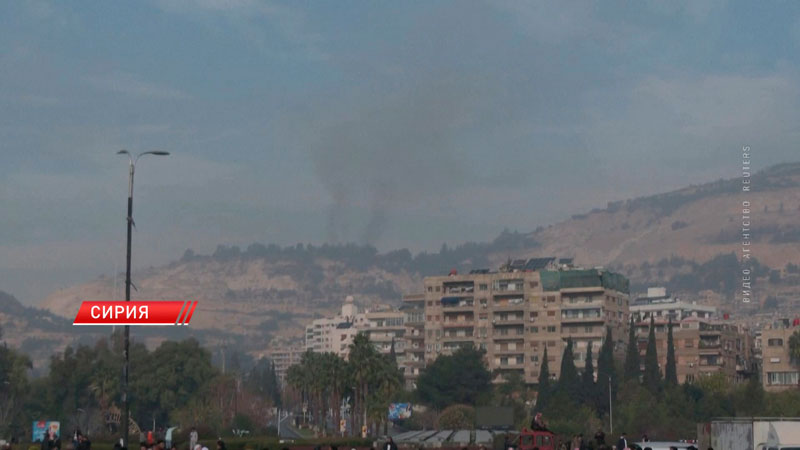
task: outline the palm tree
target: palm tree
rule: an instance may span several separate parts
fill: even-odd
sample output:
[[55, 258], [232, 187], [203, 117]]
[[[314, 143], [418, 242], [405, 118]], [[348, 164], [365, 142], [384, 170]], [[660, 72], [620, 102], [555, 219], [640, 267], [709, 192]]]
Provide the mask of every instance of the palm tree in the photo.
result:
[[377, 416], [384, 422], [384, 434], [388, 435], [388, 422], [386, 415], [390, 401], [403, 386], [403, 376], [396, 363], [396, 358], [390, 354], [386, 356], [381, 355], [378, 359], [380, 363], [376, 369], [376, 385], [378, 394], [376, 407], [382, 412]]
[[365, 333], [358, 333], [354, 338], [353, 342], [350, 346], [349, 357], [349, 365], [351, 369], [352, 379], [354, 386], [356, 404], [362, 413], [363, 421], [360, 425], [366, 425], [367, 421], [368, 403], [370, 383], [374, 380], [376, 371], [379, 354]]

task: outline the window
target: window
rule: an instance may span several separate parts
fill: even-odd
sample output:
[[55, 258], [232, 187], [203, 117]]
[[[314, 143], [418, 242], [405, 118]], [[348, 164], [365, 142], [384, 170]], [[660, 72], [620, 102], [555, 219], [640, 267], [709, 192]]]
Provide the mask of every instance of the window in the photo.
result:
[[428, 292], [432, 292], [433, 290], [431, 286], [428, 286], [427, 289]]
[[535, 327], [531, 327], [530, 330], [533, 333], [538, 333], [539, 331], [538, 327], [534, 326]]
[[547, 328], [547, 332], [552, 333], [556, 332], [556, 326], [548, 326]]
[[435, 333], [437, 338], [440, 338], [442, 333], [442, 330], [436, 330]]
[[[547, 346], [550, 347], [554, 347], [556, 344], [556, 342], [554, 341], [547, 341]], [[553, 357], [554, 359], [554, 356]]]
[[555, 303], [556, 299], [556, 297], [554, 296], [548, 296], [547, 298], [547, 302], [550, 303]]
[[481, 350], [486, 350], [487, 348], [487, 344], [485, 343], [480, 343], [480, 346], [479, 346]]
[[777, 347], [782, 347], [783, 345], [783, 339], [778, 338], [774, 338], [772, 339], [768, 339], [768, 346], [772, 347], [779, 346]]
[[530, 312], [530, 318], [534, 318], [538, 317], [538, 312]]
[[694, 346], [694, 341], [691, 339], [686, 339], [684, 342], [684, 347], [687, 348], [693, 348]]
[[480, 313], [479, 316], [479, 320], [488, 320], [488, 313]]
[[796, 386], [800, 381], [800, 372], [767, 372], [767, 381], [768, 385], [791, 385]]
[[484, 291], [488, 290], [488, 284], [479, 284], [479, 290]]
[[593, 327], [591, 326], [588, 326], [584, 327], [584, 332], [589, 333], [591, 333], [593, 331]]
[[538, 362], [539, 360], [539, 356], [537, 355], [532, 355], [530, 358], [531, 362]]
[[554, 317], [555, 315], [555, 311], [548, 311], [548, 317]]
[[431, 321], [432, 320], [432, 316], [431, 315], [427, 315], [427, 321]]
[[538, 287], [539, 283], [538, 281], [531, 281], [529, 284], [529, 285], [531, 288], [535, 288]]
[[441, 287], [440, 286], [436, 286], [435, 289], [436, 292], [440, 292], [441, 291]]
[[435, 321], [439, 321], [440, 320], [440, 316], [439, 315], [435, 315]]

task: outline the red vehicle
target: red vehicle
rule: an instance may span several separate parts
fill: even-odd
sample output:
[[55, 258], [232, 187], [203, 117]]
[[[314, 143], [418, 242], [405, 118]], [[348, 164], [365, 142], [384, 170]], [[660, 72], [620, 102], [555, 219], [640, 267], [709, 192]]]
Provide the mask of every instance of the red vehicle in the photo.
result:
[[515, 441], [517, 450], [533, 450], [536, 446], [540, 450], [556, 450], [558, 442], [554, 433], [544, 430], [530, 430], [524, 427]]

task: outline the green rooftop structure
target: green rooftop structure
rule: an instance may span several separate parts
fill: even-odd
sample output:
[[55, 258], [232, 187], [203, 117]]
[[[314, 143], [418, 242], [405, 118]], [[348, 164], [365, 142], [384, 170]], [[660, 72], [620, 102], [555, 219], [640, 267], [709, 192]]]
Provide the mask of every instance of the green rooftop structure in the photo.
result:
[[570, 270], [546, 270], [540, 272], [540, 276], [543, 290], [548, 291], [558, 291], [562, 289], [594, 287], [600, 287], [629, 294], [629, 280], [623, 275], [613, 272], [597, 269], [572, 269]]

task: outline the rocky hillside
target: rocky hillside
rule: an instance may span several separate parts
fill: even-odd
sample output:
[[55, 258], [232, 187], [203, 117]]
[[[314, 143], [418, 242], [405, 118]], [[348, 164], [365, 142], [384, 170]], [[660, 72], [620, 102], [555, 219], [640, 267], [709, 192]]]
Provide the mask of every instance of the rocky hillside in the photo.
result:
[[[218, 330], [220, 339], [230, 339], [230, 335], [244, 336], [247, 344], [259, 347], [276, 335], [299, 339], [308, 320], [335, 310], [346, 295], [354, 295], [361, 305], [398, 303], [403, 293], [419, 291], [422, 276], [460, 269], [496, 267], [509, 258], [545, 256], [571, 257], [584, 266], [605, 265], [630, 276], [634, 288], [659, 283], [690, 296], [704, 295], [734, 306], [739, 267], [737, 257], [741, 247], [742, 200], [749, 200], [753, 206], [753, 253], [757, 260], [759, 301], [772, 307], [791, 304], [800, 285], [796, 264], [800, 264], [800, 164], [783, 164], [753, 175], [753, 192], [743, 195], [739, 179], [723, 180], [655, 196], [612, 202], [605, 208], [578, 215], [560, 223], [528, 233], [504, 232], [491, 243], [466, 243], [454, 248], [442, 247], [438, 252], [413, 255], [406, 249], [380, 254], [370, 246], [338, 245], [277, 247], [254, 244], [243, 250], [236, 247], [220, 247], [211, 255], [196, 255], [189, 249], [179, 261], [133, 274], [138, 289], [133, 298], [150, 299], [196, 299], [200, 302], [190, 327], [196, 330]], [[117, 279], [118, 293], [114, 296], [112, 278], [102, 277], [94, 281], [55, 292], [40, 304], [48, 311], [71, 319], [81, 300], [121, 298], [121, 276]]]
[[511, 257], [523, 257], [531, 254], [568, 256], [585, 265], [604, 265], [620, 271], [630, 277], [634, 288], [656, 283], [668, 285], [674, 291], [690, 295], [709, 290], [730, 301], [734, 300], [737, 284], [741, 281], [737, 271], [742, 247], [742, 204], [748, 200], [751, 206], [751, 248], [759, 278], [756, 288], [759, 300], [763, 303], [769, 298], [788, 301], [800, 297], [800, 274], [797, 267], [800, 263], [800, 163], [778, 165], [754, 174], [750, 192], [743, 193], [740, 179], [723, 180], [659, 195], [609, 203], [606, 208], [574, 216], [560, 223], [531, 232], [527, 237], [541, 245], [534, 249], [523, 249], [517, 252], [493, 254], [490, 259], [496, 263]]

